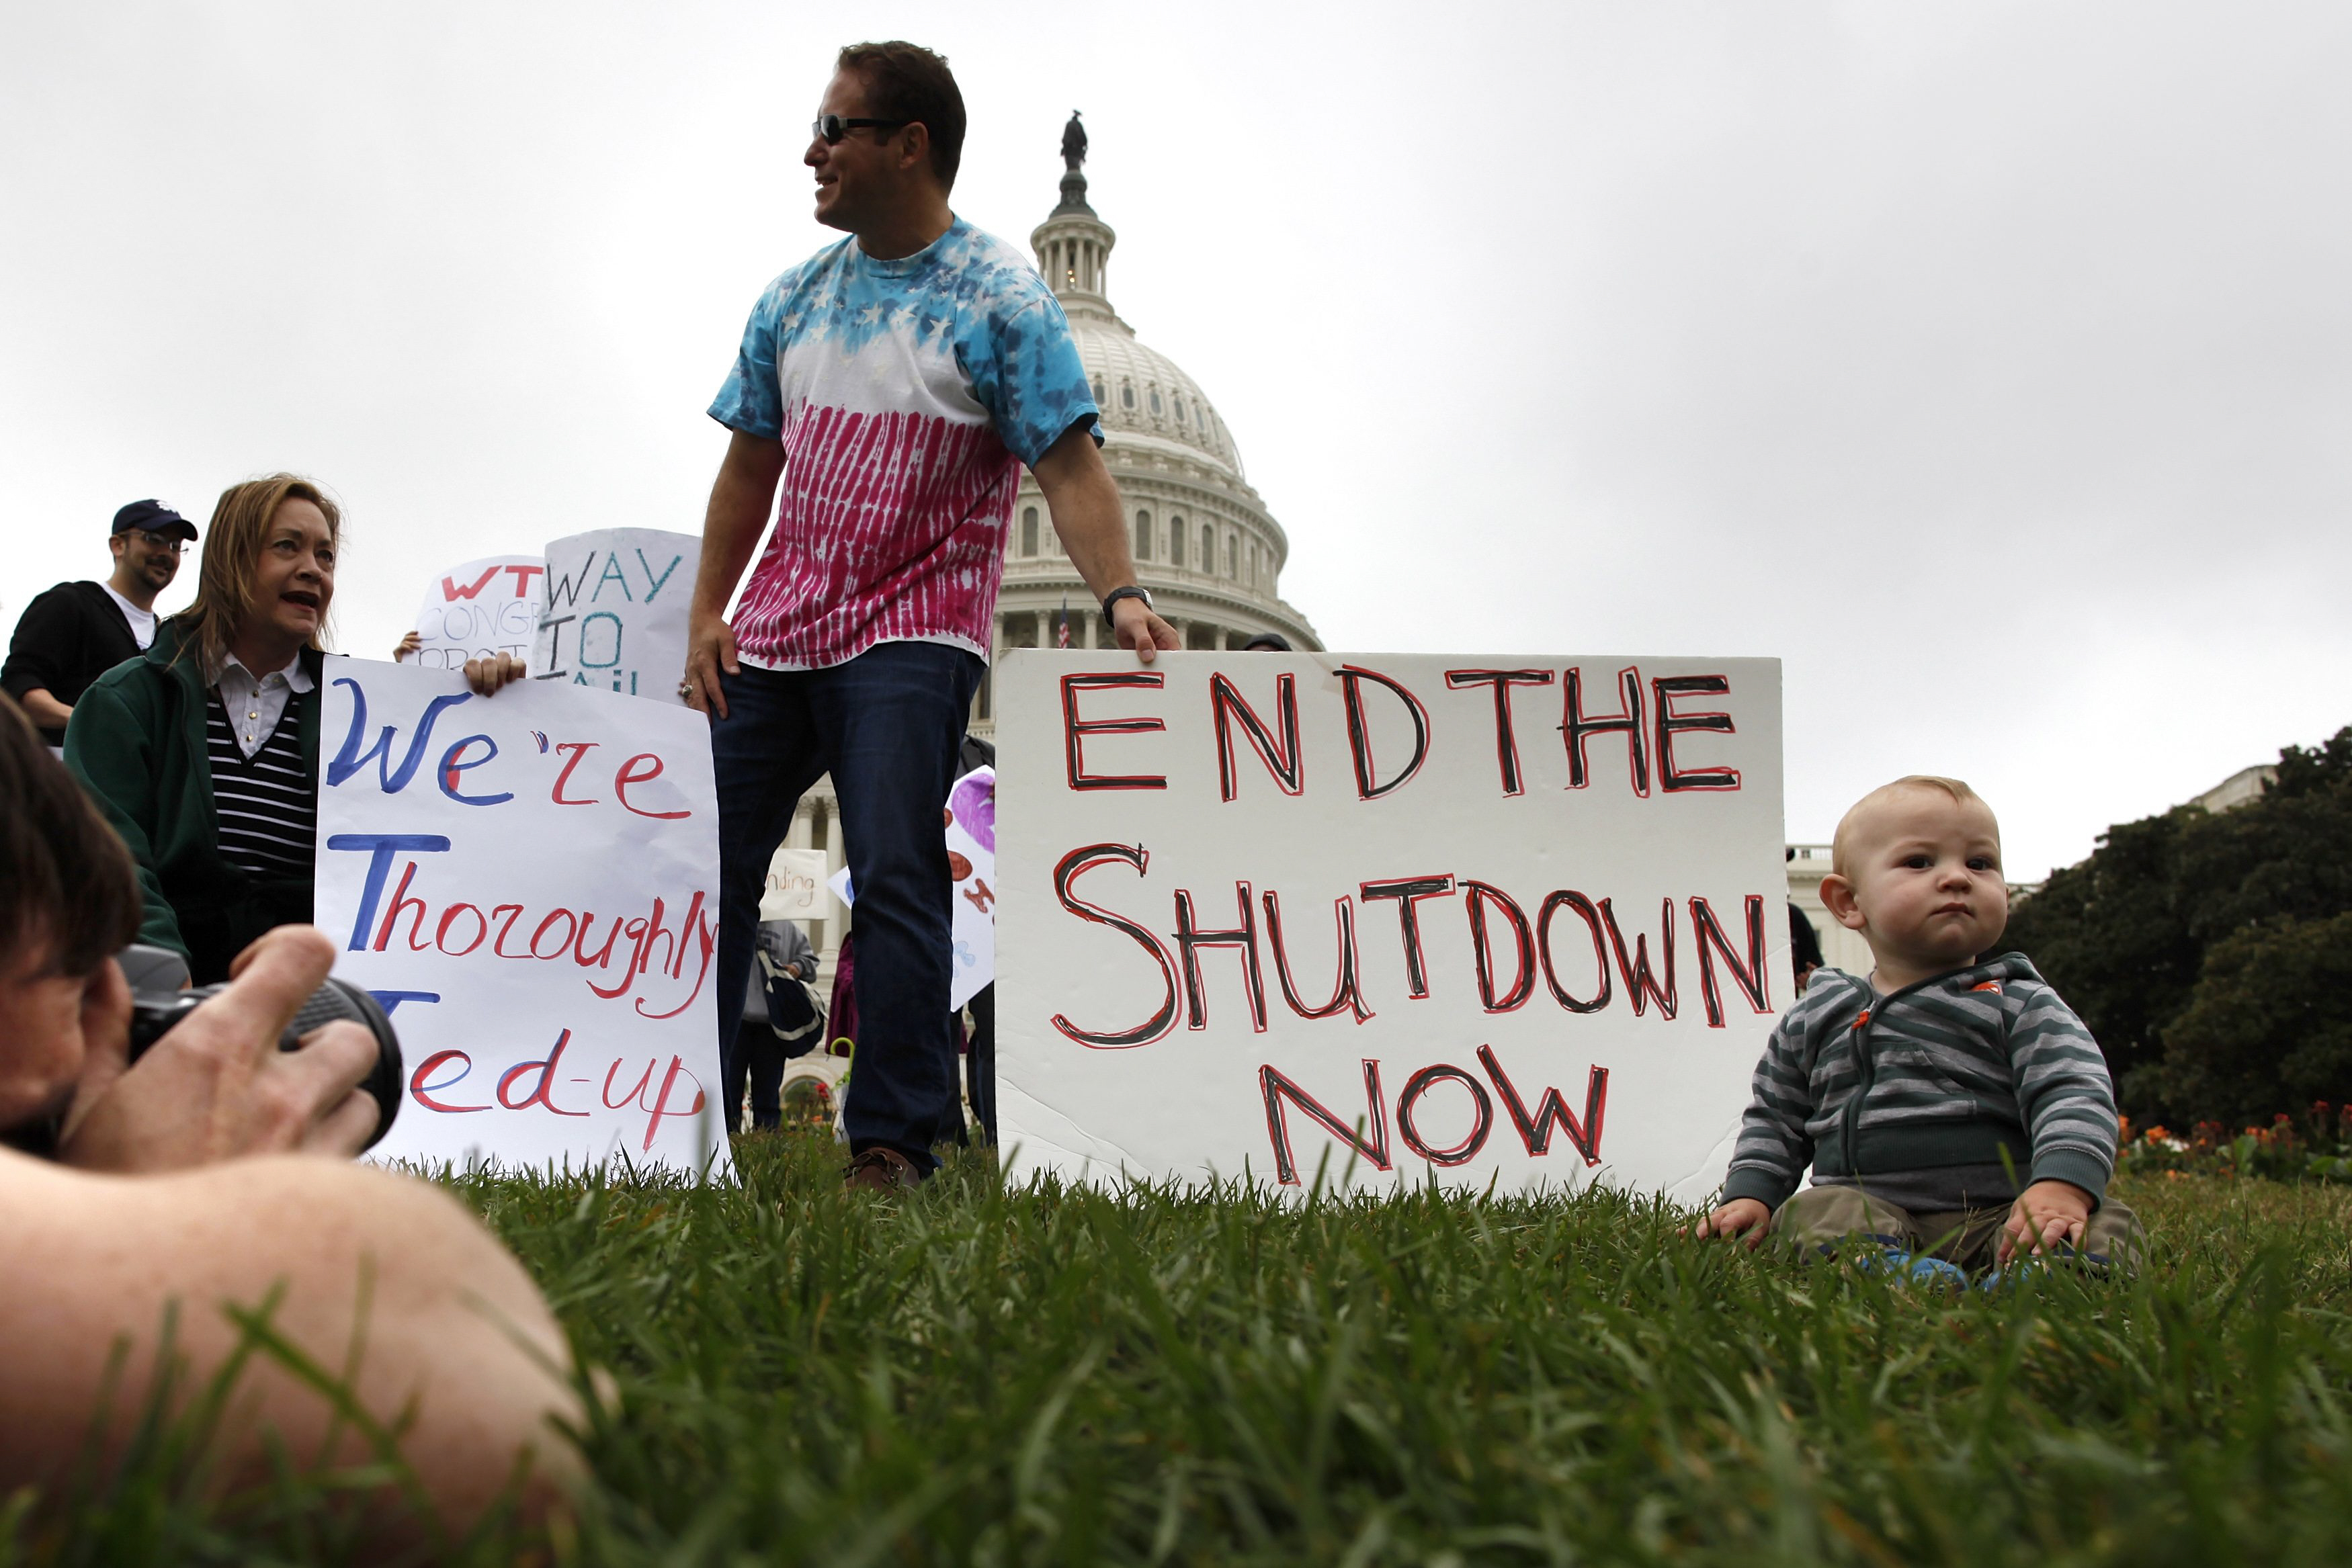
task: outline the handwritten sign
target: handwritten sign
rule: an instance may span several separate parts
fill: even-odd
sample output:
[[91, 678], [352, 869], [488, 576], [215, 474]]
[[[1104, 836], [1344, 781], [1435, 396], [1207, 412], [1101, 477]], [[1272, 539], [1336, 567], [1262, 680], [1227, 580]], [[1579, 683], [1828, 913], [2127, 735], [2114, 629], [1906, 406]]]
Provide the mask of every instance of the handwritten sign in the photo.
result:
[[1763, 1040], [1790, 996], [1781, 833], [1780, 676], [1773, 660], [1172, 653], [1146, 669], [1127, 653], [1013, 651], [1000, 665], [998, 1110], [1008, 1163], [1075, 1179], [1248, 1177], [1282, 1186], [1382, 1182], [1566, 1188], [1598, 1179], [1694, 1201], [1721, 1179]]
[[688, 615], [700, 540], [693, 536], [648, 529], [623, 528], [583, 533], [548, 544], [545, 600], [530, 664], [533, 679], [591, 687], [684, 706], [677, 691], [685, 665]]
[[538, 557], [507, 556], [474, 559], [439, 573], [431, 580], [415, 622], [421, 643], [412, 658], [420, 668], [460, 670], [467, 661], [508, 653], [520, 660], [529, 658], [541, 611], [545, 563]]
[[951, 946], [950, 1009], [961, 1009], [971, 996], [993, 981], [995, 971], [995, 769], [983, 765], [957, 780], [950, 789], [945, 821], [950, 875], [955, 880]]
[[327, 664], [320, 750], [316, 920], [341, 946], [337, 974], [371, 989], [390, 1010], [404, 1046], [407, 1103], [377, 1157], [581, 1168], [615, 1156], [688, 1169], [730, 1168], [716, 1094], [717, 823], [708, 730], [701, 716], [556, 683], [519, 683], [487, 699], [468, 692], [460, 675], [346, 658]]
[[821, 850], [779, 848], [774, 853], [761, 895], [760, 920], [792, 919], [801, 921], [824, 917], [829, 912], [830, 900], [826, 897], [827, 857]]

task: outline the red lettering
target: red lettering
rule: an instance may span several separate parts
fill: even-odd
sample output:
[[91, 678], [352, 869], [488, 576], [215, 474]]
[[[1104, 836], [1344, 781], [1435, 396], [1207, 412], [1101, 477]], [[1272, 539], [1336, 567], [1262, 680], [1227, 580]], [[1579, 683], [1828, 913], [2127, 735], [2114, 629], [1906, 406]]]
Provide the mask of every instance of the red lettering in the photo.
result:
[[683, 1073], [695, 1087], [695, 1098], [692, 1106], [682, 1112], [668, 1111], [668, 1106], [673, 1086], [682, 1072], [682, 1059], [674, 1055], [658, 1094], [656, 1105], [652, 1108], [641, 1150], [649, 1151], [656, 1134], [658, 1124], [665, 1115], [691, 1116], [702, 1112], [706, 1102], [698, 1081], [690, 1073]]
[[[1427, 710], [1415, 695], [1399, 681], [1369, 669], [1343, 664], [1338, 671], [1341, 683], [1356, 781], [1360, 799], [1368, 800], [1384, 796], [1402, 787], [1419, 772], [1429, 754], [1430, 725]], [[1360, 687], [1369, 681], [1389, 691], [1402, 701], [1414, 735], [1412, 757], [1391, 779], [1379, 781]]]
[[460, 587], [450, 578], [446, 576], [441, 580], [445, 596], [445, 602], [474, 599], [500, 570], [494, 566], [485, 570], [469, 587]]
[[589, 805], [598, 803], [597, 799], [572, 800], [564, 798], [563, 789], [573, 770], [584, 758], [587, 751], [593, 749], [598, 743], [578, 743], [560, 742], [555, 745], [556, 751], [570, 754], [560, 773], [551, 795], [551, 802], [562, 805]]
[[1519, 755], [1515, 734], [1510, 695], [1513, 685], [1550, 685], [1555, 676], [1548, 669], [1468, 669], [1446, 671], [1445, 681], [1451, 690], [1471, 689], [1480, 685], [1491, 685], [1496, 725], [1497, 755], [1503, 795], [1518, 796], [1524, 791]]
[[703, 895], [698, 892], [688, 912], [688, 919], [693, 925], [700, 957], [700, 963], [695, 986], [677, 1007], [664, 1012], [648, 1011], [644, 998], [636, 998], [633, 1008], [642, 1016], [657, 1019], [677, 1016], [692, 1004], [708, 978], [716, 946], [716, 923], [707, 917], [697, 917]]
[[[1536, 925], [1538, 954], [1547, 985], [1563, 1009], [1580, 1014], [1598, 1012], [1608, 1006], [1614, 993], [1600, 910], [1585, 894], [1570, 890], [1558, 890], [1549, 894], [1540, 907]], [[1551, 919], [1561, 907], [1573, 910], [1587, 923], [1591, 939], [1598, 979], [1598, 993], [1590, 1000], [1580, 1000], [1569, 992], [1558, 976], [1550, 942]]]
[[1569, 766], [1569, 789], [1584, 789], [1590, 781], [1585, 746], [1594, 735], [1623, 733], [1629, 748], [1629, 769], [1633, 793], [1645, 800], [1650, 794], [1650, 769], [1642, 684], [1637, 666], [1628, 666], [1617, 674], [1624, 707], [1618, 715], [1587, 717], [1582, 707], [1582, 678], [1580, 667], [1570, 667], [1566, 673], [1562, 731]]
[[1482, 1045], [1476, 1053], [1488, 1072], [1530, 1157], [1547, 1156], [1553, 1127], [1559, 1127], [1589, 1166], [1599, 1165], [1609, 1070], [1596, 1066], [1589, 1070], [1586, 1115], [1580, 1125], [1554, 1088], [1547, 1085], [1532, 1117], [1490, 1046]]
[[1227, 676], [1221, 673], [1213, 674], [1210, 682], [1222, 800], [1231, 801], [1236, 798], [1237, 785], [1234, 751], [1230, 727], [1237, 721], [1277, 785], [1286, 795], [1297, 796], [1303, 791], [1303, 767], [1295, 674], [1284, 672], [1276, 678], [1276, 703], [1281, 735], [1279, 743]]
[[373, 946], [375, 951], [385, 951], [398, 915], [404, 908], [414, 911], [409, 943], [412, 951], [423, 951], [430, 944], [421, 939], [421, 925], [427, 907], [422, 899], [412, 899], [405, 896], [418, 865], [413, 858], [405, 863], [392, 900], [386, 910]]
[[1397, 902], [1410, 998], [1425, 998], [1429, 996], [1416, 904], [1423, 898], [1454, 894], [1456, 882], [1451, 874], [1361, 883], [1358, 892], [1364, 903], [1392, 899]]
[[[443, 915], [437, 925], [435, 945], [439, 950], [450, 956], [465, 956], [479, 946], [488, 936], [488, 922], [476, 906], [465, 902], [449, 906]], [[447, 945], [449, 931], [452, 924], [461, 912], [470, 913], [477, 922], [478, 930], [470, 943], [453, 951]]]
[[1160, 1040], [1173, 1025], [1178, 1010], [1178, 988], [1175, 967], [1153, 934], [1135, 921], [1076, 898], [1073, 890], [1076, 878], [1094, 866], [1116, 862], [1131, 865], [1140, 876], [1148, 869], [1149, 854], [1140, 845], [1091, 844], [1068, 852], [1056, 865], [1053, 881], [1057, 899], [1065, 909], [1084, 920], [1110, 926], [1126, 934], [1153, 957], [1160, 971], [1165, 997], [1158, 1010], [1142, 1023], [1123, 1030], [1092, 1031], [1080, 1030], [1059, 1013], [1049, 1021], [1073, 1041], [1097, 1049], [1128, 1049]]
[[505, 958], [520, 958], [529, 956], [507, 953], [503, 945], [516, 919], [521, 912], [522, 906], [519, 904], [501, 904], [494, 906], [492, 914], [505, 913], [507, 918], [500, 923], [498, 937], [493, 945], [494, 955]]
[[[616, 796], [626, 810], [640, 816], [658, 820], [677, 820], [686, 818], [691, 814], [688, 810], [667, 811], [646, 810], [629, 802], [627, 792], [629, 785], [647, 783], [663, 773], [664, 764], [657, 755], [646, 753], [634, 756], [625, 762], [615, 777]], [[636, 770], [639, 763], [651, 763], [651, 769], [640, 772]]]
[[1672, 898], [1662, 899], [1662, 943], [1664, 983], [1662, 988], [1651, 970], [1646, 935], [1637, 932], [1631, 960], [1609, 898], [1600, 900], [1600, 910], [1636, 1017], [1643, 1016], [1646, 1000], [1655, 1000], [1663, 1019], [1673, 1019], [1677, 1003], [1675, 970], [1675, 913]]
[[[463, 1113], [488, 1110], [488, 1105], [462, 1106], [445, 1103], [436, 1098], [436, 1094], [452, 1087], [470, 1071], [470, 1057], [462, 1051], [447, 1050], [429, 1055], [410, 1076], [409, 1088], [412, 1098], [427, 1109], [443, 1113]], [[426, 1082], [438, 1069], [453, 1061], [461, 1065], [455, 1075], [436, 1082]]]
[[1266, 919], [1266, 931], [1280, 990], [1286, 1004], [1300, 1017], [1314, 1020], [1349, 1010], [1359, 1025], [1376, 1015], [1362, 999], [1359, 980], [1359, 959], [1352, 901], [1344, 894], [1335, 900], [1335, 917], [1338, 937], [1338, 974], [1331, 999], [1320, 1006], [1310, 1008], [1299, 997], [1288, 965], [1276, 893], [1269, 890], [1262, 895]]
[[[1268, 1134], [1272, 1143], [1277, 1180], [1281, 1185], [1299, 1185], [1299, 1176], [1289, 1137], [1284, 1102], [1292, 1104], [1382, 1172], [1391, 1169], [1386, 1113], [1381, 1087], [1379, 1061], [1365, 1058], [1362, 1062], [1364, 1086], [1367, 1098], [1367, 1118], [1351, 1128], [1329, 1109], [1307, 1094], [1297, 1082], [1270, 1064], [1260, 1067], [1261, 1087]], [[1369, 1137], [1358, 1130], [1369, 1123]]]
[[1713, 962], [1713, 952], [1719, 951], [1734, 982], [1757, 1014], [1771, 1012], [1766, 950], [1765, 904], [1761, 895], [1747, 895], [1743, 911], [1749, 957], [1744, 966], [1732, 948], [1708, 900], [1695, 896], [1688, 900], [1701, 973], [1703, 1001], [1709, 1028], [1724, 1028], [1725, 1015]]
[[1067, 783], [1071, 789], [1165, 789], [1168, 784], [1164, 776], [1133, 775], [1094, 775], [1087, 772], [1082, 755], [1082, 742], [1087, 735], [1160, 733], [1167, 728], [1164, 718], [1139, 716], [1083, 720], [1077, 716], [1077, 697], [1082, 691], [1108, 689], [1162, 689], [1165, 678], [1159, 672], [1125, 672], [1094, 674], [1072, 674], [1059, 678], [1064, 719]]
[[[532, 935], [530, 945], [531, 957], [542, 960], [551, 960], [563, 956], [567, 947], [572, 945], [579, 928], [578, 919], [569, 910], [558, 908], [544, 918]], [[566, 922], [566, 928], [553, 953], [542, 954], [538, 951], [540, 940], [560, 917]]]
[[[1472, 938], [1475, 975], [1483, 1007], [1491, 1014], [1515, 1011], [1530, 998], [1538, 967], [1530, 925], [1522, 909], [1501, 889], [1472, 878], [1462, 883]], [[1501, 913], [1511, 928], [1517, 961], [1514, 980], [1507, 992], [1497, 996], [1486, 915], [1489, 904]]]
[[610, 1098], [610, 1089], [621, 1064], [617, 1060], [609, 1066], [602, 1092], [602, 1101], [606, 1110], [620, 1110], [634, 1103], [643, 1109], [643, 1094], [650, 1087], [653, 1061], [649, 1060], [637, 1084], [617, 1103]]
[[1678, 769], [1674, 758], [1674, 737], [1678, 733], [1696, 731], [1736, 734], [1735, 723], [1727, 713], [1678, 714], [1673, 706], [1677, 695], [1728, 695], [1729, 684], [1727, 676], [1711, 674], [1654, 679], [1657, 764], [1661, 789], [1669, 793], [1688, 790], [1737, 790], [1740, 786], [1740, 772], [1729, 767], [1693, 769]]
[[1197, 927], [1191, 892], [1179, 889], [1174, 896], [1177, 928], [1175, 935], [1182, 964], [1188, 1030], [1206, 1028], [1204, 995], [1198, 956], [1202, 948], [1229, 946], [1239, 949], [1254, 1031], [1265, 1032], [1266, 1014], [1250, 884], [1245, 882], [1235, 883], [1241, 924], [1236, 928], [1204, 930]]
[[[517, 1064], [502, 1075], [497, 1086], [497, 1097], [499, 1104], [509, 1110], [525, 1110], [537, 1103], [558, 1116], [586, 1117], [590, 1113], [564, 1111], [553, 1104], [550, 1094], [554, 1071], [572, 1038], [571, 1030], [562, 1030], [548, 1059]], [[535, 1068], [540, 1075], [536, 1087], [520, 1102], [510, 1098], [509, 1090], [522, 1074]]]
[[[1487, 1139], [1493, 1122], [1492, 1105], [1485, 1089], [1469, 1072], [1446, 1063], [1423, 1068], [1408, 1081], [1398, 1100], [1398, 1133], [1409, 1149], [1429, 1162], [1441, 1166], [1458, 1166], [1475, 1157]], [[1445, 1149], [1432, 1148], [1417, 1133], [1413, 1113], [1420, 1100], [1438, 1082], [1450, 1080], [1460, 1082], [1472, 1094], [1474, 1113], [1473, 1129], [1460, 1144]]]

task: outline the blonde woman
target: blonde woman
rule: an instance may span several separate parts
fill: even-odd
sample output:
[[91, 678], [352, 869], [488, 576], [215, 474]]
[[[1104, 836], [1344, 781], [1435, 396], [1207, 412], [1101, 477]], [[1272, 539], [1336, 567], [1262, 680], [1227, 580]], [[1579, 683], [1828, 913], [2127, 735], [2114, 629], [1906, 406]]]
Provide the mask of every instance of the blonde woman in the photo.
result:
[[[311, 920], [323, 638], [335, 589], [340, 509], [318, 485], [280, 473], [225, 490], [205, 532], [195, 602], [163, 625], [146, 652], [101, 675], [77, 706], [67, 733], [66, 759], [132, 852], [144, 900], [140, 941], [183, 953], [197, 984], [226, 979], [231, 959], [268, 929]], [[468, 683], [486, 696], [523, 673], [522, 664], [504, 655], [467, 664]]]

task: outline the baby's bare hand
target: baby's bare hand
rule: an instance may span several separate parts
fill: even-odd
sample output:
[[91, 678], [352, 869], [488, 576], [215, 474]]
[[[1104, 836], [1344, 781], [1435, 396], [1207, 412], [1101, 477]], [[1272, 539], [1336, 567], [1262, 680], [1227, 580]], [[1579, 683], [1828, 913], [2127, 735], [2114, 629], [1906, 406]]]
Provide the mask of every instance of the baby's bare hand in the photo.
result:
[[1745, 1236], [1747, 1246], [1752, 1249], [1761, 1243], [1772, 1211], [1758, 1199], [1742, 1197], [1730, 1200], [1700, 1219], [1687, 1233], [1698, 1239], [1716, 1238], [1730, 1239]]
[[1998, 1261], [2004, 1265], [2021, 1252], [2039, 1254], [2056, 1251], [2061, 1246], [2080, 1247], [2094, 1204], [2090, 1194], [2072, 1184], [2058, 1180], [2045, 1180], [2032, 1184], [2019, 1196], [2003, 1228], [2004, 1233], [1998, 1250]]

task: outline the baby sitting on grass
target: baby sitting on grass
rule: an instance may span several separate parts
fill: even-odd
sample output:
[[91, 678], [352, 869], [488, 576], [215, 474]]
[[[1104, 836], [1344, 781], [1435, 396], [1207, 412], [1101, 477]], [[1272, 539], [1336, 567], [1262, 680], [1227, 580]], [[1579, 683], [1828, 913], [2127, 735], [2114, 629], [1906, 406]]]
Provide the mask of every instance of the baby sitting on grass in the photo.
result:
[[[1768, 1235], [1826, 1254], [1850, 1236], [1885, 1248], [1888, 1266], [1948, 1278], [2030, 1251], [2128, 1264], [2145, 1240], [2135, 1216], [2103, 1192], [2116, 1158], [2117, 1117], [2105, 1058], [2086, 1029], [2021, 954], [1986, 957], [2008, 920], [1995, 815], [1964, 782], [1916, 775], [1878, 789], [1852, 807], [1839, 825], [1821, 897], [1834, 919], [1864, 936], [1875, 964], [1867, 980], [1823, 968], [1776, 1028], [1760, 1062], [1720, 1204], [1696, 1227], [1697, 1236], [1744, 1237], [1752, 1249]], [[1797, 1192], [1809, 1164], [1814, 1185]]]

